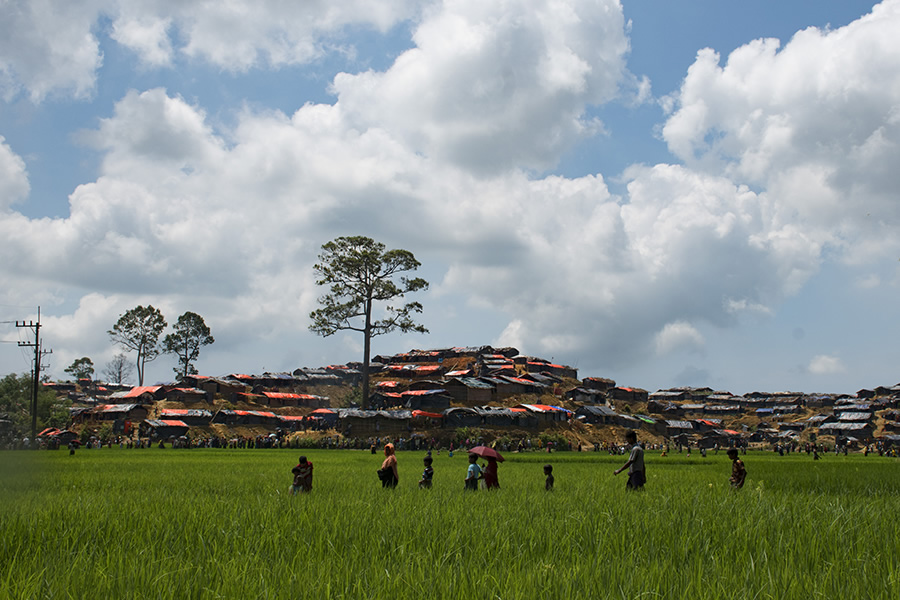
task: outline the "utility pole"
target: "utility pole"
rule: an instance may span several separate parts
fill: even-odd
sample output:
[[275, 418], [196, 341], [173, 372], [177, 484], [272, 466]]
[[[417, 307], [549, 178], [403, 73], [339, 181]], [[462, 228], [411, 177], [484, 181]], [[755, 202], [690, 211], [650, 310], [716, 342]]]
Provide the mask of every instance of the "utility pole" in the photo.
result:
[[31, 434], [31, 444], [34, 445], [37, 434], [37, 403], [40, 380], [41, 358], [46, 354], [52, 353], [52, 351], [43, 352], [41, 349], [40, 338], [40, 307], [38, 307], [38, 315], [37, 322], [16, 321], [15, 326], [19, 328], [27, 327], [33, 329], [35, 334], [35, 342], [18, 342], [19, 347], [34, 347], [35, 351], [32, 390], [32, 400], [31, 415], [32, 419]]

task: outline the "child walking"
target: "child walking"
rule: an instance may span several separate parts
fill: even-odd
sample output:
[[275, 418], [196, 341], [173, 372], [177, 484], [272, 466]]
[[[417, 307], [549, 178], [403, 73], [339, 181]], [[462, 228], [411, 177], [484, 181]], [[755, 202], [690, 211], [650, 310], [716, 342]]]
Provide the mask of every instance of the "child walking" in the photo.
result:
[[424, 489], [428, 489], [432, 488], [432, 482], [434, 470], [432, 466], [433, 460], [430, 455], [424, 458], [424, 470], [421, 478], [419, 482], [419, 488]]
[[467, 475], [465, 479], [465, 490], [478, 491], [478, 481], [483, 477], [481, 468], [477, 463], [477, 456], [474, 454], [469, 454], [469, 464], [467, 470]]
[[743, 461], [738, 458], [738, 452], [736, 448], [730, 448], [727, 453], [728, 457], [732, 460], [732, 474], [729, 481], [733, 489], [739, 489], [743, 487], [746, 478], [747, 472], [745, 467]]
[[307, 460], [306, 456], [300, 456], [298, 464], [291, 470], [294, 476], [291, 491], [294, 495], [301, 492], [310, 492], [312, 489], [312, 484], [313, 464]]
[[555, 480], [552, 472], [553, 468], [551, 464], [544, 464], [543, 471], [546, 477], [545, 484], [545, 491], [552, 491], [554, 484]]
[[629, 458], [623, 466], [613, 473], [617, 475], [627, 468], [629, 477], [626, 485], [626, 489], [631, 490], [642, 490], [646, 480], [643, 449], [637, 442], [637, 435], [633, 430], [629, 430], [626, 434], [626, 440], [631, 446], [630, 454]]

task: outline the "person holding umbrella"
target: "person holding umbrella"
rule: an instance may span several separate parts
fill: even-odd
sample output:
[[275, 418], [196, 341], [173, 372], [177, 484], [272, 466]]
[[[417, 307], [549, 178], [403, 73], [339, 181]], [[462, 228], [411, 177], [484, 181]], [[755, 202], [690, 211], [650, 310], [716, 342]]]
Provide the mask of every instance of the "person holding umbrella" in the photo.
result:
[[485, 485], [487, 489], [499, 489], [498, 472], [498, 462], [505, 461], [501, 454], [494, 449], [486, 446], [480, 445], [469, 450], [470, 457], [475, 456], [486, 459], [488, 463], [484, 470], [483, 477], [485, 481]]

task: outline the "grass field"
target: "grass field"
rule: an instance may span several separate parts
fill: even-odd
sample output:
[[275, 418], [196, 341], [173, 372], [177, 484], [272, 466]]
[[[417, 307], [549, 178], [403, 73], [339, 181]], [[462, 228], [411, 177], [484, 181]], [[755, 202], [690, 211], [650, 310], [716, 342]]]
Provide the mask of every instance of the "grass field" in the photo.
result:
[[[500, 466], [501, 491], [464, 493], [465, 456], [436, 456], [434, 490], [417, 490], [424, 453], [399, 453], [400, 483], [396, 490], [381, 490], [375, 474], [382, 457], [359, 451], [307, 451], [315, 467], [313, 493], [292, 498], [287, 491], [298, 452], [278, 450], [154, 450], [81, 450], [72, 458], [65, 451], [5, 452], [0, 461], [0, 598], [506, 598], [683, 598], [692, 600], [734, 598], [900, 598], [900, 462], [891, 458], [828, 455], [816, 463], [805, 455], [784, 456], [751, 452], [745, 458], [749, 473], [746, 488], [734, 493], [729, 488], [730, 463], [724, 453], [704, 458], [648, 453], [648, 485], [643, 493], [625, 493], [625, 476], [611, 474], [626, 458], [593, 453], [513, 454]], [[553, 462], [557, 490], [544, 492], [542, 464]]]

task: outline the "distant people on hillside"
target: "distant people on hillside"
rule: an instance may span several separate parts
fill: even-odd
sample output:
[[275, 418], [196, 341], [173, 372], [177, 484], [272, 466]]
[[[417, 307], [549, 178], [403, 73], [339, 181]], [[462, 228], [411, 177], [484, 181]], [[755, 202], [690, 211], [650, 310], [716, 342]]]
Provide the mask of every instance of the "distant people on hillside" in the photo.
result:
[[738, 458], [738, 452], [736, 448], [730, 448], [727, 453], [728, 457], [732, 460], [732, 474], [729, 481], [733, 489], [739, 489], [743, 487], [746, 478], [747, 472], [743, 461]]
[[631, 445], [629, 458], [623, 466], [613, 472], [616, 476], [627, 468], [629, 475], [626, 485], [626, 489], [634, 491], [643, 489], [646, 479], [643, 448], [637, 442], [637, 435], [633, 430], [629, 430], [626, 434], [626, 442]]
[[485, 486], [487, 490], [500, 489], [498, 477], [498, 461], [493, 457], [487, 457], [487, 465], [484, 469], [484, 476]]
[[294, 476], [291, 492], [295, 495], [301, 492], [310, 492], [312, 489], [313, 465], [305, 456], [300, 456], [298, 464], [291, 469]]
[[469, 454], [469, 464], [467, 468], [467, 474], [465, 480], [465, 490], [478, 491], [478, 481], [483, 478], [481, 467], [477, 463], [477, 456], [474, 454]]
[[378, 472], [379, 479], [381, 480], [383, 488], [395, 488], [399, 480], [397, 464], [397, 460], [393, 443], [387, 443], [384, 448], [385, 459], [382, 464], [381, 468]]
[[546, 476], [545, 483], [545, 491], [552, 491], [554, 486], [555, 480], [553, 474], [552, 475], [553, 468], [551, 464], [545, 464], [543, 468], [544, 475]]
[[432, 484], [434, 471], [432, 466], [433, 460], [430, 454], [423, 459], [424, 465], [424, 471], [418, 485], [422, 489], [432, 489]]

